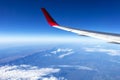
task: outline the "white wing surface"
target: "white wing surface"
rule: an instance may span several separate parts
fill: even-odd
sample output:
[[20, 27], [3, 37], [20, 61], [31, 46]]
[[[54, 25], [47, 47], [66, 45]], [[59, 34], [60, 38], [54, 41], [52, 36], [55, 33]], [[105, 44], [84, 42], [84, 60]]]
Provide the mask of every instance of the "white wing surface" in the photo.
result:
[[99, 39], [104, 40], [108, 42], [113, 43], [120, 44], [120, 34], [109, 33], [103, 32], [94, 31], [88, 30], [74, 29], [76, 28], [65, 27], [58, 24], [50, 15], [45, 8], [41, 8], [42, 11], [49, 25], [56, 28], [67, 31], [78, 34], [78, 35], [87, 36]]

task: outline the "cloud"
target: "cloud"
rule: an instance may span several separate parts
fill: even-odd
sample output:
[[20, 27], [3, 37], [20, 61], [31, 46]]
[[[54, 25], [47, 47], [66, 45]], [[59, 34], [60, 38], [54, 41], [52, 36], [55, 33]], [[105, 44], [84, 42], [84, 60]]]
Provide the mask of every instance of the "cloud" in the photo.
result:
[[62, 49], [64, 48], [59, 48], [56, 50], [51, 52], [51, 53], [56, 54], [60, 52], [71, 52], [73, 50], [68, 48]]
[[42, 78], [42, 80], [59, 80], [55, 77], [52, 76], [48, 78]]
[[50, 52], [55, 55], [60, 53], [61, 54], [57, 57], [60, 58], [64, 58], [64, 57], [74, 53], [73, 50], [73, 49], [66, 48], [62, 49], [64, 48], [58, 48], [57, 50]]
[[[85, 66], [75, 65], [57, 65], [57, 67], [70, 68], [75, 68], [81, 70], [89, 70], [90, 71], [95, 70], [93, 68]], [[54, 66], [55, 66], [55, 65], [54, 64]]]
[[120, 61], [114, 60], [109, 60], [112, 62], [120, 64]]
[[65, 58], [64, 57], [74, 53], [75, 52], [68, 52], [59, 56], [57, 57], [61, 58]]
[[66, 79], [63, 77], [61, 77], [57, 78], [52, 76], [49, 78], [44, 78], [41, 80], [68, 80]]
[[59, 79], [53, 76], [49, 76], [49, 75], [53, 75], [51, 74], [56, 73], [60, 71], [60, 69], [48, 68], [39, 68], [35, 66], [25, 65], [21, 65], [17, 66], [17, 65], [10, 66], [6, 65], [8, 66], [1, 66], [0, 69], [0, 80], [39, 80], [37, 79], [44, 80], [57, 80]]
[[120, 50], [116, 49], [112, 49], [102, 48], [85, 48], [83, 49], [87, 52], [101, 52], [109, 54], [107, 55], [116, 56], [120, 56]]
[[79, 66], [78, 69], [85, 70], [89, 70], [90, 71], [95, 70], [91, 68], [86, 66]]

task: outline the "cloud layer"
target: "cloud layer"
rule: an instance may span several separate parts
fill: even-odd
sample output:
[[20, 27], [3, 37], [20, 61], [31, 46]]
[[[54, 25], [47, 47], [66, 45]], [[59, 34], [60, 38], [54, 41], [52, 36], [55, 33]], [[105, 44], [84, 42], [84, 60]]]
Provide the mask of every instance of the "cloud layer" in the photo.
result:
[[57, 80], [59, 79], [53, 76], [49, 76], [49, 75], [53, 75], [51, 74], [56, 73], [60, 71], [60, 69], [48, 68], [39, 68], [35, 66], [23, 65], [18, 65], [20, 66], [13, 65], [15, 66], [1, 66], [0, 69], [0, 80], [39, 80], [37, 79], [44, 80]]
[[116, 49], [112, 49], [102, 48], [98, 47], [100, 48], [97, 47], [95, 48], [85, 48], [83, 49], [87, 52], [98, 52], [107, 53], [108, 55], [115, 56], [120, 56], [120, 50]]
[[54, 66], [66, 68], [73, 68], [81, 70], [87, 70], [89, 71], [96, 70], [90, 67], [86, 66], [74, 65], [54, 65]]

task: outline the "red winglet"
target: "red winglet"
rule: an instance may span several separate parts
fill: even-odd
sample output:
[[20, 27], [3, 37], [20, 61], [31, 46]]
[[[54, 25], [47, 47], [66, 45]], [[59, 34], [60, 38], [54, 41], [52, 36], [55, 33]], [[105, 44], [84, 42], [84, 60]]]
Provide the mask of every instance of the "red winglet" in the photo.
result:
[[42, 11], [44, 15], [45, 16], [47, 21], [50, 26], [57, 26], [60, 25], [56, 23], [56, 22], [50, 15], [46, 10], [45, 8], [41, 8]]

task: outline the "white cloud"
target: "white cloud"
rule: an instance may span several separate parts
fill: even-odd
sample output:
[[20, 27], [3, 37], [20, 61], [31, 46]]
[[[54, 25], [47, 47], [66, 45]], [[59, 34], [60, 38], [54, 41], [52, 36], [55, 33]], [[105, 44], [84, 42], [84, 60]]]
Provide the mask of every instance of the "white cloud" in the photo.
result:
[[88, 71], [95, 70], [93, 68], [85, 66], [75, 65], [57, 65], [57, 67], [61, 67], [66, 68], [64, 67], [69, 68], [74, 68], [82, 70], [90, 70]]
[[61, 54], [57, 57], [60, 58], [64, 58], [64, 57], [74, 53], [73, 50], [74, 49], [64, 48], [58, 48], [57, 50], [50, 52], [55, 55], [60, 53]]
[[87, 52], [101, 52], [106, 53], [112, 56], [120, 56], [120, 50], [116, 49], [112, 49], [102, 48], [85, 48], [83, 49]]
[[57, 78], [52, 76], [49, 78], [44, 78], [41, 80], [68, 80], [66, 79], [63, 77], [61, 77]]
[[60, 69], [48, 68], [39, 68], [35, 66], [23, 65], [18, 65], [20, 66], [13, 65], [15, 66], [1, 66], [0, 69], [0, 80], [39, 80], [37, 79], [44, 80], [57, 80], [59, 79], [53, 76], [47, 77], [44, 76], [48, 76], [53, 74], [51, 73], [56, 73], [60, 71]]
[[74, 53], [75, 52], [68, 52], [59, 56], [57, 57], [61, 58], [65, 58], [64, 57]]
[[78, 69], [85, 70], [91, 70], [89, 71], [94, 70], [92, 68], [85, 66], [78, 66]]
[[60, 52], [71, 52], [73, 50], [68, 48], [62, 49], [64, 48], [59, 48], [56, 50], [51, 52], [51, 53], [56, 54]]
[[59, 80], [55, 77], [52, 76], [48, 78], [42, 78], [42, 80]]

